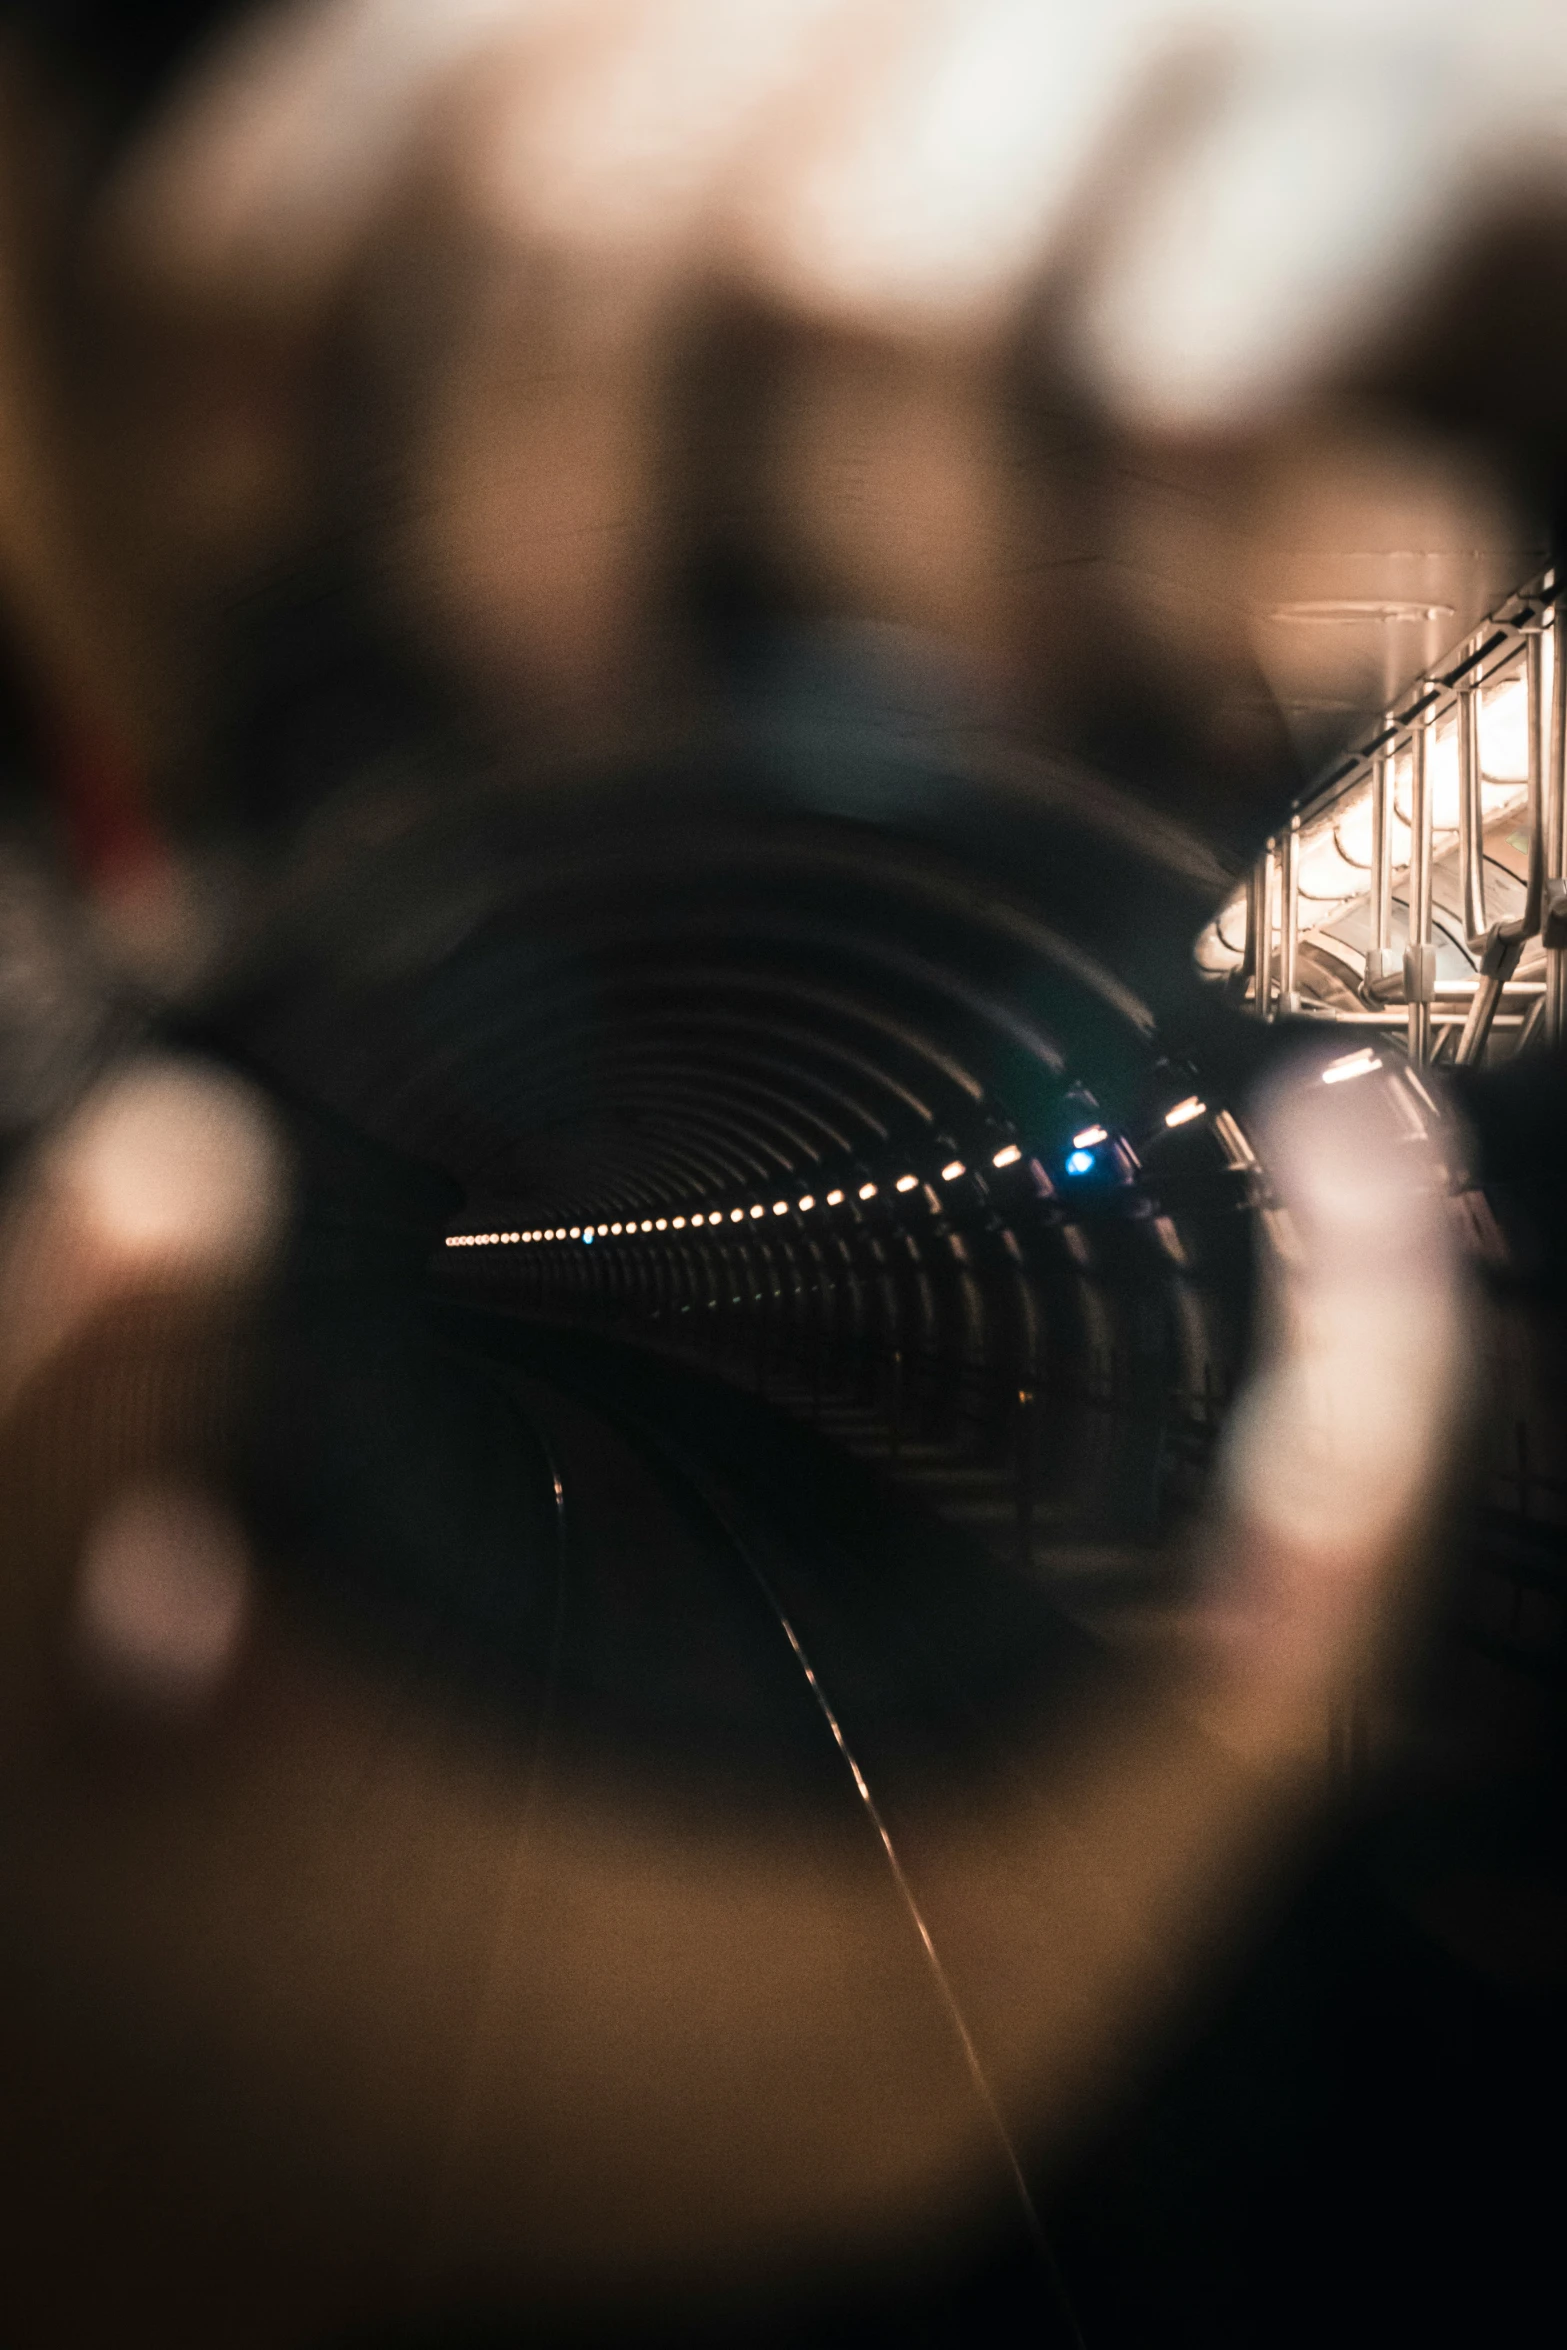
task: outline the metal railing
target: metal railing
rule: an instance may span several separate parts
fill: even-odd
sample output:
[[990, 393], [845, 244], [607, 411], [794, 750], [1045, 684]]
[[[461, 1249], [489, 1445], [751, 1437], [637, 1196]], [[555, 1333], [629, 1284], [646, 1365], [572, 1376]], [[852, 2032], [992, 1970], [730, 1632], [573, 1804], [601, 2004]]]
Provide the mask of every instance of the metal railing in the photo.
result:
[[[1556, 658], [1560, 621], [1556, 574], [1547, 572], [1512, 597], [1408, 694], [1294, 811], [1197, 944], [1198, 967], [1265, 1022], [1302, 1014], [1382, 1032], [1418, 1063], [1445, 1058], [1464, 1065], [1528, 1043], [1538, 1031], [1555, 1044], [1567, 1036], [1567, 875], [1564, 870], [1564, 771], [1567, 767], [1567, 652]], [[1495, 853], [1498, 842], [1526, 860], [1522, 874]], [[1521, 902], [1504, 913], [1497, 899], [1521, 884]], [[1438, 906], [1439, 866], [1449, 901]], [[1401, 904], [1405, 939], [1394, 938]]]

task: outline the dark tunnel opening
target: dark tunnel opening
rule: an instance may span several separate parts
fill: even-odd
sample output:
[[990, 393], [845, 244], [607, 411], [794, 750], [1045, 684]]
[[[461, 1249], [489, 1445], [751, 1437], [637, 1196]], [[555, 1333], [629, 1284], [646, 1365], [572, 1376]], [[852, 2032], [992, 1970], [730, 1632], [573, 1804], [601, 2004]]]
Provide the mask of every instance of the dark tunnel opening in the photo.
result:
[[[1259, 1172], [1236, 1111], [1263, 1052], [1258, 1034], [1210, 1001], [1191, 972], [1190, 939], [1224, 876], [1203, 844], [1102, 783], [875, 700], [850, 653], [836, 695], [780, 696], [733, 733], [595, 783], [576, 775], [428, 794], [360, 786], [320, 813], [282, 867], [254, 946], [219, 980], [206, 1021], [225, 1051], [409, 1166], [405, 1205], [370, 1212], [407, 1218], [412, 1263], [426, 1243], [437, 1296], [679, 1355], [768, 1399], [878, 1428], [890, 1456], [994, 1483], [970, 1502], [1009, 1515], [1015, 1553], [1061, 1544], [1167, 1559], [1244, 1361]], [[352, 1261], [352, 1211], [322, 1207]], [[416, 1175], [421, 1164], [460, 1187], [461, 1207]]]

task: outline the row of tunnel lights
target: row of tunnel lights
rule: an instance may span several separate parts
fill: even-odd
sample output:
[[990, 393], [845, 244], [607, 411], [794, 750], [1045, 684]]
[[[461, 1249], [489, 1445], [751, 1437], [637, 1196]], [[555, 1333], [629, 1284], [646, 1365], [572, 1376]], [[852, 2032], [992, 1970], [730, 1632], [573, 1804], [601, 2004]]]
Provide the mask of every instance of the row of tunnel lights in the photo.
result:
[[[445, 1239], [447, 1248], [536, 1244], [571, 1240], [589, 1244], [598, 1239], [706, 1229], [764, 1218], [768, 1209], [760, 1202], [749, 1205], [676, 1216], [533, 1230], [453, 1235]], [[1079, 1179], [1094, 1170], [1097, 1149], [1110, 1140], [1109, 1130], [1095, 1123], [1075, 1134], [1064, 1165], [1067, 1175]], [[1164, 1124], [1174, 1129], [1206, 1114], [1206, 1103], [1191, 1095], [1165, 1113]], [[815, 1196], [806, 1192], [793, 1202], [782, 1198], [771, 1203], [774, 1217], [788, 1215], [792, 1204], [799, 1213], [810, 1213], [819, 1206]], [[991, 1166], [1001, 1171], [1018, 1163], [1024, 1154], [1017, 1143], [1008, 1143], [992, 1155]], [[965, 1162], [954, 1158], [939, 1171], [942, 1182], [951, 1183], [969, 1173]], [[891, 1189], [899, 1195], [920, 1189], [920, 1179], [910, 1172], [897, 1177]], [[858, 1187], [857, 1198], [866, 1203], [879, 1196], [879, 1185], [869, 1179]], [[824, 1205], [832, 1209], [845, 1203], [846, 1191], [836, 1188], [824, 1194]]]

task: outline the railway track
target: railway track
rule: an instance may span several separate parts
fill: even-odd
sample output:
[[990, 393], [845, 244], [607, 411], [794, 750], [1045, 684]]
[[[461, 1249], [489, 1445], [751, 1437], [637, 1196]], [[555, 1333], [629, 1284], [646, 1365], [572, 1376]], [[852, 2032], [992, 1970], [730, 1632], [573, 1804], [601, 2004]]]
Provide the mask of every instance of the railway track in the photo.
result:
[[[1005, 2264], [1031, 2307], [1032, 2339], [1083, 2350], [1084, 2339], [1020, 2149], [999, 2107], [879, 1789], [880, 1775], [860, 1749], [855, 1694], [821, 1669], [786, 1593], [820, 1582], [800, 1569], [798, 1527], [784, 1524], [733, 1459], [714, 1456], [662, 1413], [638, 1406], [581, 1355], [567, 1384], [512, 1365], [503, 1375], [529, 1439], [547, 1465], [555, 1502], [561, 1593], [550, 1665], [537, 1719], [540, 1772], [653, 1768], [690, 1800], [722, 1807], [757, 1802], [853, 1809], [863, 1828], [868, 1865], [888, 1871], [958, 2045], [1017, 2203]], [[928, 1703], [931, 1650], [907, 1608], [890, 1607], [885, 1647], [912, 1663]], [[852, 1577], [855, 1562], [841, 1535], [824, 1535], [833, 1573]], [[869, 1735], [897, 1775], [896, 1749], [922, 1709], [916, 1698], [901, 1741]], [[946, 1705], [980, 1716], [978, 1695], [949, 1686]], [[828, 1643], [846, 1664], [845, 1633]]]

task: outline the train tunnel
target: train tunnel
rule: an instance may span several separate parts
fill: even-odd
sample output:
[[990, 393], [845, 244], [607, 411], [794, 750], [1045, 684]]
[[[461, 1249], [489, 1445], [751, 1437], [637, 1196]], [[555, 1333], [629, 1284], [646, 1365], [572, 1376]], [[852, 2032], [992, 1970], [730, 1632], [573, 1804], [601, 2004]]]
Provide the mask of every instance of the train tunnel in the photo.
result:
[[[1559, 2084], [1561, 1524], [1558, 998], [1563, 718], [1555, 573], [1527, 578], [1368, 709], [1281, 824], [1272, 781], [1227, 824], [1016, 742], [935, 679], [926, 647], [881, 630], [758, 631], [699, 723], [605, 764], [496, 757], [408, 717], [356, 653], [328, 672], [346, 704], [265, 687], [310, 753], [308, 790], [257, 721], [272, 800], [223, 868], [233, 914], [194, 981], [119, 1001], [120, 1042], [238, 1075], [268, 1106], [292, 1166], [289, 1232], [230, 1481], [283, 1615], [407, 1713], [553, 1786], [664, 1807], [720, 1844], [778, 1822], [832, 1821], [896, 1894], [987, 2132], [989, 2186], [889, 2252], [874, 2235], [735, 2297], [672, 2281], [622, 2307], [549, 2305], [551, 2339], [1294, 2343], [1528, 2336], [1525, 2316], [1551, 2288], [1552, 2225], [1531, 2150]], [[1383, 1072], [1408, 1104], [1456, 1099], [1468, 1134], [1451, 1197], [1486, 1307], [1455, 1511], [1396, 1690], [1325, 1724], [1337, 1810], [1132, 2070], [1062, 2142], [1000, 2119], [945, 1959], [905, 1852], [925, 1805], [975, 1808], [1032, 1744], [1179, 1648], [1226, 1419], [1250, 1367], [1274, 1194], [1250, 1128], [1260, 1080], [1302, 1052], [1335, 1084]], [[510, 2342], [523, 2321], [450, 2214], [450, 2263], [399, 2277], [407, 2329], [367, 2290], [375, 2340]], [[80, 2175], [70, 2097], [42, 2188]], [[354, 2226], [328, 2167], [312, 2217], [333, 2241]], [[423, 1895], [394, 1884], [388, 1936], [412, 1932]], [[380, 1797], [363, 1816], [365, 1883], [377, 1870]], [[595, 2141], [604, 2160], [637, 2125], [613, 2115]], [[286, 1918], [260, 1937], [281, 1964]]]
[[[1466, 1497], [1397, 1692], [1329, 1724], [1340, 1824], [1247, 1932], [1212, 1992], [1069, 2152], [1007, 2138], [1009, 2179], [982, 2224], [799, 2304], [788, 2291], [737, 2316], [620, 2314], [630, 2337], [778, 2327], [781, 2338], [1233, 2343], [1381, 2339], [1506, 2323], [1549, 2283], [1530, 2143], [1556, 2062], [1561, 1460], [1553, 1391], [1555, 1081], [1516, 1039], [1560, 948], [1522, 940], [1476, 1052], [1451, 979], [1433, 1026], [1419, 984], [1355, 993], [1304, 936], [1300, 855], [1357, 790], [1401, 836], [1365, 869], [1403, 914], [1423, 853], [1395, 764], [1457, 757], [1457, 683], [1413, 679], [1239, 883], [1242, 855], [1072, 763], [1025, 756], [932, 690], [907, 645], [827, 631], [750, 660], [721, 719], [603, 772], [441, 759], [438, 779], [363, 762], [255, 849], [246, 923], [198, 992], [158, 1020], [166, 1045], [258, 1084], [289, 1140], [298, 1203], [241, 1484], [280, 1590], [324, 1638], [563, 1777], [660, 1792], [722, 1829], [777, 1810], [856, 1812], [902, 1885], [898, 1822], [934, 1789], [975, 1791], [1049, 1721], [1178, 1644], [1217, 1446], [1255, 1345], [1254, 1291], [1272, 1194], [1247, 1128], [1262, 1072], [1304, 1049], [1345, 1082], [1382, 1067], [1461, 1098], [1470, 1135], [1453, 1196], [1487, 1300], [1489, 1363], [1471, 1408]], [[1520, 679], [1536, 701], [1517, 783], [1489, 753], [1492, 833], [1560, 803], [1562, 698], [1553, 696], [1551, 575], [1473, 628], [1495, 710]], [[516, 2318], [481, 2307], [441, 2318], [501, 2341]], [[1448, 800], [1425, 794], [1426, 864], [1443, 849]], [[1216, 975], [1212, 946], [1238, 902], [1240, 951]]]
[[[1248, 859], [1083, 768], [1018, 751], [933, 693], [906, 645], [825, 632], [752, 661], [720, 720], [600, 773], [438, 757], [437, 772], [361, 760], [248, 845], [243, 918], [197, 986], [136, 1016], [177, 1063], [236, 1071], [270, 1106], [291, 1158], [294, 1207], [235, 1484], [280, 1606], [327, 1652], [558, 1786], [631, 1791], [724, 1838], [779, 1819], [859, 1821], [866, 1865], [908, 1891], [904, 1847], [924, 1803], [977, 1804], [1023, 1748], [1178, 1645], [1218, 1446], [1255, 1348], [1254, 1295], [1273, 1193], [1248, 1129], [1260, 1076], [1302, 1049], [1347, 1083], [1377, 1069], [1461, 1100], [1470, 1138], [1453, 1190], [1488, 1317], [1462, 1502], [1396, 1694], [1331, 1725], [1337, 1825], [1293, 1866], [1138, 2072], [1064, 2146], [1001, 2127], [992, 2191], [923, 2241], [770, 2285], [759, 2300], [553, 2313], [561, 2338], [1306, 2343], [1517, 2329], [1549, 2284], [1551, 2229], [1530, 2155], [1559, 2067], [1561, 1551], [1555, 1078], [1525, 1028], [1561, 957], [1536, 888], [1531, 937], [1491, 863], [1494, 918], [1515, 927], [1478, 1049], [1467, 1050], [1490, 942], [1451, 943], [1425, 998], [1417, 940], [1379, 997], [1345, 959], [1344, 934], [1412, 930], [1421, 863], [1427, 928], [1486, 837], [1546, 843], [1562, 775], [1551, 576], [1471, 631], [1495, 710], [1520, 681], [1535, 707], [1517, 779], [1483, 700], [1477, 741], [1502, 745], [1443, 797], [1413, 781], [1461, 750], [1458, 681], [1409, 679], [1329, 785]], [[1356, 840], [1341, 804], [1358, 790], [1394, 844], [1366, 858], [1370, 914], [1336, 876], [1330, 935], [1299, 899], [1312, 842]], [[394, 2340], [510, 2341], [521, 2318], [455, 2256], [449, 2281]], [[912, 1891], [910, 1921], [947, 2000], [942, 1948]]]

